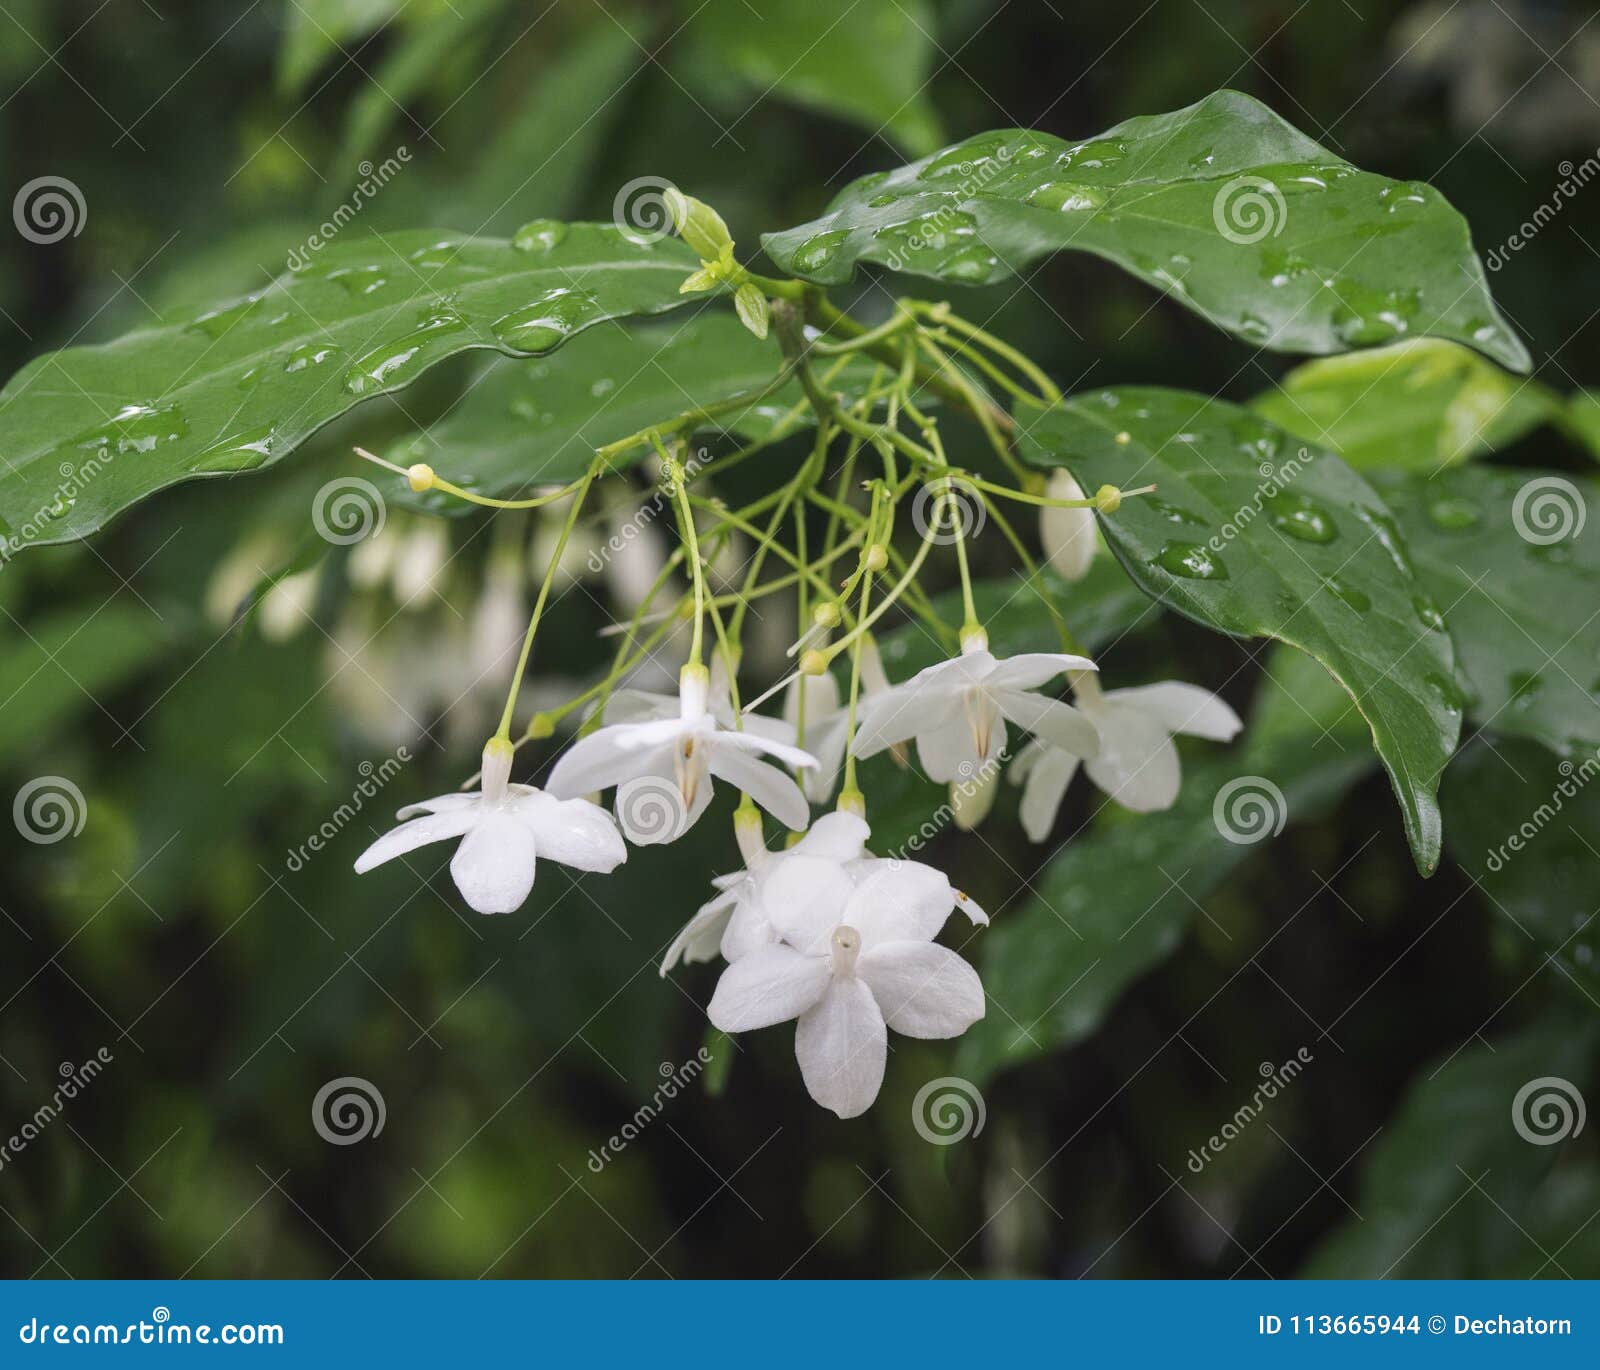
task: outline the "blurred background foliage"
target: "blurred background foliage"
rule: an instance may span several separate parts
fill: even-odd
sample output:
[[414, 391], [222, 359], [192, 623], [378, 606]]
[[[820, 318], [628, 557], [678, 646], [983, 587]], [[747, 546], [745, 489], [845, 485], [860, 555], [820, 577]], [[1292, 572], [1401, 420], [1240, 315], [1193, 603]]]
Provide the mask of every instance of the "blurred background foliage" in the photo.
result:
[[[991, 1020], [963, 1047], [896, 1039], [883, 1096], [866, 1118], [843, 1124], [805, 1098], [786, 1030], [711, 1045], [718, 1065], [597, 1173], [588, 1160], [704, 1041], [709, 969], [656, 977], [657, 952], [734, 857], [722, 808], [671, 851], [644, 851], [604, 882], [547, 866], [527, 908], [504, 920], [464, 913], [435, 850], [359, 881], [349, 865], [394, 807], [460, 782], [502, 678], [473, 684], [550, 541], [524, 521], [391, 515], [380, 546], [331, 550], [308, 532], [311, 493], [365, 447], [398, 442], [447, 414], [480, 363], [462, 359], [400, 396], [367, 403], [266, 476], [208, 482], [160, 496], [87, 545], [27, 552], [0, 572], [0, 753], [9, 795], [41, 774], [69, 777], [86, 795], [89, 821], [74, 839], [33, 846], [4, 831], [0, 1100], [8, 1133], [48, 1100], [63, 1067], [107, 1050], [114, 1062], [0, 1173], [7, 1275], [392, 1276], [1600, 1275], [1600, 1170], [1592, 1129], [1558, 1147], [1530, 1146], [1510, 1128], [1510, 1098], [1530, 1078], [1559, 1075], [1599, 1098], [1592, 909], [1600, 884], [1600, 798], [1545, 837], [1539, 864], [1484, 867], [1508, 814], [1532, 810], [1557, 781], [1556, 758], [1531, 742], [1480, 735], [1455, 759], [1444, 786], [1451, 864], [1421, 882], [1360, 725], [1304, 663], [1149, 613], [1109, 565], [1076, 591], [1127, 681], [1177, 675], [1221, 689], [1253, 722], [1232, 756], [1201, 743], [1177, 809], [1140, 820], [1072, 791], [1063, 853], [1025, 843], [1009, 790], [979, 835], [939, 830], [926, 851], [1019, 933], [992, 956], [968, 944], [991, 984]], [[375, 163], [405, 147], [410, 159], [345, 232], [429, 226], [503, 235], [532, 216], [608, 217], [619, 185], [662, 175], [718, 206], [741, 242], [812, 216], [847, 179], [986, 128], [1021, 125], [1076, 137], [1231, 86], [1251, 92], [1355, 164], [1438, 186], [1469, 220], [1481, 251], [1503, 241], [1600, 142], [1600, 33], [1590, 7], [1519, 0], [1328, 5], [1164, 0], [1128, 7], [914, 0], [511, 3], [507, 0], [2, 1], [0, 151], [5, 186], [65, 174], [87, 197], [86, 231], [50, 247], [0, 233], [0, 353], [7, 372], [51, 346], [102, 339], [266, 282]], [[1112, 269], [1073, 255], [962, 306], [1037, 357], [1066, 388], [1151, 381], [1248, 400], [1291, 366], [1229, 340]], [[1600, 275], [1600, 191], [1588, 190], [1492, 279], [1550, 387], [1564, 394], [1600, 379], [1592, 322]], [[622, 573], [572, 581], [543, 635], [528, 698], [555, 700], [607, 658], [595, 633], [630, 592]], [[1295, 821], [1277, 841], [1221, 853], [1209, 829], [1215, 783], [1246, 770], [1281, 777]], [[978, 1082], [987, 1106], [983, 1133], [947, 1149], [928, 1145], [911, 1121], [917, 1089], [954, 1072]], [[317, 1089], [343, 1075], [371, 1080], [387, 1105], [382, 1134], [335, 1148], [311, 1126]], [[919, 833], [945, 796], [882, 759], [865, 776], [880, 846]], [[1249, 1098], [1264, 1070], [1305, 1048], [1313, 1064], [1199, 1175], [1187, 1160]], [[1519, 430], [1496, 460], [1582, 471], [1592, 463], [1565, 429]], [[1050, 1007], [1025, 1045], [993, 1009], [997, 985], [1029, 983]], [[305, 844], [365, 783], [379, 792], [317, 852]], [[765, 635], [780, 648], [793, 626], [770, 612]], [[883, 287], [862, 285], [861, 312], [883, 309]]]

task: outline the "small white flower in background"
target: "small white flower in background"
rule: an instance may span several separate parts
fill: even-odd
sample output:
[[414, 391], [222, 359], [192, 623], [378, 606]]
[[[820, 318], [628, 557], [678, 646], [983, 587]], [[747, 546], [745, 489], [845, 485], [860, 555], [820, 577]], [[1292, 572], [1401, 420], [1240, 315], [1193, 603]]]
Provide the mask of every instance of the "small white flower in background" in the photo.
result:
[[[782, 719], [793, 729], [798, 729], [801, 691], [805, 691], [805, 748], [817, 758], [817, 767], [801, 772], [801, 786], [809, 802], [822, 805], [831, 799], [839, 779], [848, 738], [848, 699], [830, 670], [819, 675], [797, 674], [785, 690]], [[861, 644], [861, 682], [857, 714], [864, 712], [867, 701], [891, 689], [875, 640], [868, 634]]]
[[[613, 500], [610, 509], [610, 538], [598, 554], [603, 560], [606, 583], [623, 617], [631, 616], [648, 595], [668, 561], [667, 541], [660, 528], [642, 516], [638, 492], [626, 485]], [[676, 597], [668, 586], [662, 593], [661, 602], [671, 604]]]
[[[559, 759], [549, 777], [548, 790], [557, 796], [578, 797], [643, 777], [674, 782], [683, 806], [682, 822], [634, 839], [643, 842], [671, 841], [692, 826], [710, 803], [714, 776], [742, 790], [756, 803], [797, 832], [805, 827], [810, 813], [803, 793], [788, 775], [761, 758], [770, 757], [797, 767], [816, 766], [815, 757], [748, 724], [741, 731], [729, 727], [718, 717], [708, 670], [691, 664], [681, 671], [677, 715], [612, 723], [579, 740]], [[647, 708], [652, 697], [636, 691], [624, 703], [624, 711]]]
[[422, 519], [406, 534], [395, 550], [392, 568], [393, 591], [402, 608], [424, 608], [430, 604], [450, 557], [449, 537], [444, 521], [436, 519]]
[[609, 813], [582, 799], [560, 800], [534, 787], [508, 783], [514, 748], [504, 739], [492, 739], [483, 750], [481, 791], [443, 795], [400, 810], [396, 817], [406, 821], [373, 843], [354, 864], [358, 874], [427, 844], [458, 837], [463, 839], [450, 864], [451, 874], [467, 905], [482, 914], [511, 913], [525, 901], [534, 883], [537, 857], [586, 871], [609, 873], [626, 859], [626, 849]]
[[888, 1026], [907, 1036], [936, 1040], [958, 1036], [984, 1015], [984, 994], [977, 974], [962, 957], [932, 941], [958, 904], [976, 924], [988, 917], [936, 870], [920, 863], [864, 857], [840, 860], [838, 848], [824, 854], [792, 853], [758, 876], [756, 897], [779, 940], [741, 955], [722, 973], [707, 1012], [714, 1026], [732, 1034], [797, 1019], [796, 1053], [809, 1094], [844, 1119], [862, 1114], [877, 1097], [885, 1070]]
[[[1048, 565], [1067, 581], [1077, 581], [1087, 574], [1099, 544], [1094, 511], [1089, 508], [1065, 508], [1042, 506], [1040, 514], [1041, 541]], [[1050, 499], [1077, 500], [1087, 497], [1074, 479], [1065, 469], [1056, 469], [1050, 478], [1045, 492]]]
[[262, 636], [268, 641], [278, 643], [289, 641], [310, 623], [316, 600], [321, 567], [313, 568], [283, 577], [274, 583], [263, 595], [259, 609], [259, 623]]
[[499, 674], [509, 671], [516, 659], [528, 620], [523, 561], [520, 553], [496, 551], [487, 568], [483, 590], [471, 614], [468, 632], [468, 665], [475, 679], [482, 679], [491, 690], [500, 691]]
[[856, 756], [865, 758], [914, 736], [921, 765], [930, 778], [943, 782], [974, 779], [990, 768], [1005, 749], [1007, 720], [1080, 757], [1093, 756], [1100, 745], [1093, 722], [1069, 704], [1034, 692], [1062, 672], [1092, 672], [1097, 668], [1085, 657], [1061, 653], [1032, 653], [1001, 659], [989, 653], [981, 632], [963, 647], [963, 655], [923, 670], [910, 680], [872, 699], [862, 710], [854, 747]]
[[[1074, 684], [1077, 706], [1097, 727], [1102, 742], [1098, 754], [1083, 763], [1090, 780], [1121, 805], [1136, 812], [1152, 812], [1170, 807], [1180, 791], [1180, 763], [1172, 735], [1185, 734], [1216, 741], [1231, 741], [1243, 725], [1237, 715], [1221, 698], [1195, 685], [1169, 681], [1151, 685], [1103, 692], [1094, 677], [1081, 677]], [[1027, 835], [1036, 842], [1046, 839], [1080, 759], [1041, 740], [1028, 746], [1009, 770], [1011, 781], [1025, 785], [1020, 814]]]
[[[601, 540], [588, 524], [580, 519], [569, 534], [553, 573], [555, 586], [569, 584], [597, 573], [602, 569]], [[540, 582], [552, 565], [569, 514], [572, 495], [538, 508], [529, 550], [529, 562], [533, 577]]]

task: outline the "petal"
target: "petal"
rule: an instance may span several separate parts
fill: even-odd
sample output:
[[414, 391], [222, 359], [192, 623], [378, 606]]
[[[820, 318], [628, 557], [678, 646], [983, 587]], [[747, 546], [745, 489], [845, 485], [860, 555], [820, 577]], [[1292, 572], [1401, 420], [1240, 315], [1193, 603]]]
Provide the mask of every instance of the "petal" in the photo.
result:
[[721, 939], [721, 952], [724, 958], [731, 962], [778, 941], [778, 935], [754, 890], [748, 884], [740, 889], [738, 901]]
[[842, 863], [856, 860], [862, 856], [871, 831], [864, 819], [850, 813], [834, 812], [818, 817], [791, 851], [826, 858]]
[[1081, 757], [1093, 756], [1099, 750], [1100, 740], [1095, 724], [1085, 713], [1062, 701], [1023, 691], [1006, 688], [992, 691], [999, 709], [1006, 718], [1058, 747]]
[[798, 950], [819, 957], [827, 953], [831, 932], [839, 924], [856, 887], [841, 865], [829, 859], [794, 850], [771, 858], [757, 880], [756, 897], [777, 934]]
[[626, 849], [612, 816], [595, 804], [583, 799], [560, 800], [536, 790], [513, 796], [509, 808], [534, 832], [538, 856], [584, 871], [608, 873], [626, 860]]
[[858, 977], [832, 979], [820, 1001], [800, 1017], [795, 1040], [796, 1055], [809, 1093], [815, 1101], [844, 1118], [859, 1116], [873, 1103], [881, 1087], [887, 1055], [887, 1034], [884, 1018], [868, 986]]
[[725, 891], [703, 905], [675, 936], [666, 950], [659, 968], [659, 974], [664, 977], [679, 961], [688, 964], [711, 960], [717, 954], [738, 898], [737, 893]]
[[974, 926], [988, 926], [991, 920], [985, 911], [971, 896], [957, 889], [954, 893], [956, 906], [966, 915]]
[[714, 734], [717, 745], [752, 753], [761, 753], [775, 757], [798, 769], [817, 767], [817, 759], [810, 753], [784, 740], [766, 735], [761, 731], [723, 729]]
[[1241, 729], [1243, 723], [1233, 709], [1218, 696], [1198, 686], [1181, 682], [1168, 681], [1150, 685], [1105, 692], [1105, 701], [1125, 704], [1139, 709], [1157, 719], [1169, 732], [1186, 734], [1218, 741], [1231, 741]]
[[482, 914], [509, 913], [521, 906], [532, 889], [535, 873], [535, 838], [527, 826], [505, 808], [483, 809], [450, 862], [451, 875], [468, 906]]
[[856, 885], [844, 910], [844, 920], [861, 933], [863, 952], [878, 944], [905, 940], [929, 941], [938, 933], [954, 907], [955, 895], [947, 877], [935, 868], [919, 862], [884, 859]]
[[926, 942], [892, 942], [862, 953], [857, 964], [858, 976], [868, 984], [889, 1027], [906, 1036], [927, 1039], [955, 1038], [985, 1015], [984, 991], [976, 971], [959, 955], [945, 947]]
[[1180, 770], [1178, 754], [1164, 726], [1144, 711], [1107, 700], [1095, 713], [1101, 730], [1102, 746], [1099, 755], [1084, 764], [1090, 779], [1120, 804], [1136, 812], [1152, 812], [1170, 807], [1179, 792]]
[[710, 750], [707, 763], [712, 774], [745, 792], [754, 802], [792, 829], [798, 831], [806, 827], [810, 814], [804, 795], [794, 780], [774, 766], [761, 761], [747, 753], [718, 745]]
[[452, 807], [443, 812], [411, 820], [385, 834], [369, 846], [356, 861], [354, 867], [356, 873], [364, 873], [385, 862], [427, 844], [463, 835], [478, 821], [480, 810], [477, 805]]
[[854, 745], [855, 756], [864, 758], [910, 738], [920, 731], [939, 729], [962, 715], [962, 696], [966, 687], [963, 683], [939, 681], [920, 683], [925, 672], [911, 681], [874, 696], [861, 705]]
[[410, 804], [400, 809], [396, 815], [397, 819], [404, 820], [412, 818], [424, 813], [438, 813], [462, 808], [478, 803], [481, 799], [481, 791], [469, 791], [448, 794]]
[[828, 958], [804, 956], [790, 947], [774, 945], [750, 953], [732, 964], [722, 973], [707, 1010], [709, 1019], [719, 1030], [732, 1033], [762, 1028], [799, 1016], [819, 1001], [831, 978]]
[[805, 720], [808, 730], [840, 712], [840, 696], [838, 682], [831, 672], [825, 671], [819, 675], [800, 674], [795, 676], [784, 693], [783, 720], [793, 728], [798, 728], [802, 691], [805, 699]]
[[613, 803], [614, 815], [628, 841], [638, 846], [665, 844], [677, 840], [695, 824], [709, 806], [714, 788], [706, 774], [703, 763], [697, 768], [690, 766], [685, 773], [691, 787], [692, 799], [686, 806], [683, 796], [683, 787], [668, 761], [662, 768], [654, 773], [636, 776], [618, 785]]
[[971, 779], [981, 774], [987, 765], [1003, 752], [1006, 739], [1005, 725], [985, 693], [980, 696], [973, 709], [962, 708], [942, 726], [918, 731], [916, 740], [919, 764], [930, 779], [941, 782]]
[[[1087, 508], [1061, 508], [1046, 506], [1040, 512], [1040, 535], [1047, 563], [1067, 581], [1079, 581], [1088, 571], [1097, 549], [1098, 542], [1094, 511]], [[1084, 499], [1084, 493], [1067, 471], [1058, 469], [1052, 476], [1047, 487], [1048, 497], [1055, 499]]]
[[608, 788], [635, 775], [670, 773], [672, 750], [670, 743], [644, 753], [621, 744], [618, 734], [636, 725], [616, 725], [577, 740], [558, 759], [543, 787], [548, 794], [560, 799], [573, 799]]
[[1035, 689], [1068, 670], [1097, 671], [1094, 661], [1082, 656], [1062, 653], [1025, 653], [997, 661], [986, 682], [989, 686], [1018, 690]]
[[1034, 842], [1044, 842], [1053, 827], [1063, 799], [1079, 763], [1079, 757], [1046, 744], [1027, 770], [1024, 791], [1019, 810], [1019, 816], [1027, 836]]
[[613, 690], [605, 705], [604, 717], [607, 724], [612, 725], [657, 721], [678, 716], [678, 702], [676, 697], [628, 687]]

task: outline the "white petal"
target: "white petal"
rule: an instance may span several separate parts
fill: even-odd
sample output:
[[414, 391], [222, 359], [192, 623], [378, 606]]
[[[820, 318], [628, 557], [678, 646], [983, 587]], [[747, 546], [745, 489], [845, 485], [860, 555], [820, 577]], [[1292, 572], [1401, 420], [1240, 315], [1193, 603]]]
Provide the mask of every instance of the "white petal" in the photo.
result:
[[720, 730], [715, 735], [716, 744], [725, 749], [731, 748], [750, 753], [760, 753], [774, 757], [797, 769], [815, 768], [819, 762], [811, 753], [780, 739], [765, 735], [761, 731], [739, 730]]
[[506, 808], [490, 808], [484, 810], [453, 856], [450, 869], [458, 889], [470, 907], [482, 914], [510, 913], [522, 905], [534, 885], [536, 841], [531, 830]]
[[1024, 791], [1018, 814], [1027, 835], [1033, 842], [1044, 842], [1055, 823], [1060, 806], [1079, 763], [1079, 757], [1044, 743], [1026, 770]]
[[709, 1019], [719, 1030], [732, 1033], [762, 1028], [799, 1016], [819, 1001], [831, 977], [828, 958], [804, 956], [791, 948], [776, 944], [753, 952], [728, 966], [720, 978], [707, 1010]]
[[990, 674], [987, 682], [988, 686], [1019, 690], [1035, 689], [1067, 671], [1097, 671], [1094, 661], [1082, 656], [1063, 653], [1026, 653], [999, 660]]
[[626, 860], [626, 849], [612, 816], [596, 805], [584, 799], [560, 800], [536, 790], [513, 796], [510, 803], [511, 810], [535, 833], [538, 856], [584, 871], [608, 873]]
[[771, 858], [757, 879], [756, 897], [775, 931], [792, 946], [809, 955], [821, 956], [827, 952], [831, 933], [839, 923], [856, 888], [840, 864], [826, 858], [804, 854], [795, 850]]
[[1180, 771], [1178, 754], [1164, 726], [1141, 710], [1106, 700], [1094, 713], [1100, 727], [1102, 743], [1100, 754], [1084, 764], [1087, 773], [1093, 782], [1124, 807], [1143, 813], [1169, 808], [1179, 793]]
[[792, 850], [814, 856], [825, 857], [841, 863], [856, 860], [862, 856], [870, 836], [870, 829], [864, 819], [850, 813], [834, 812], [817, 818]]
[[966, 915], [974, 926], [989, 926], [990, 919], [986, 912], [971, 896], [960, 890], [955, 890], [955, 905]]
[[1217, 695], [1192, 684], [1169, 681], [1150, 685], [1106, 692], [1104, 700], [1133, 706], [1156, 718], [1169, 732], [1186, 734], [1218, 741], [1231, 741], [1242, 728], [1242, 722], [1233, 709]]
[[1062, 701], [1023, 691], [1008, 689], [994, 690], [996, 702], [1005, 717], [1059, 747], [1081, 757], [1093, 756], [1099, 750], [1100, 740], [1094, 722], [1082, 711]]
[[[874, 696], [860, 707], [854, 747], [855, 755], [863, 759], [912, 737], [921, 731], [939, 729], [962, 715], [962, 696], [966, 687], [963, 682], [942, 680], [923, 682], [924, 672], [912, 681]], [[936, 671], [957, 663], [945, 663], [929, 670]]]
[[951, 719], [941, 726], [918, 731], [916, 738], [919, 763], [929, 778], [939, 782], [970, 781], [983, 775], [989, 766], [1003, 753], [1006, 741], [1005, 725], [998, 710], [986, 692], [976, 692]]
[[837, 680], [831, 672], [825, 671], [819, 675], [799, 674], [792, 680], [784, 694], [783, 719], [793, 728], [798, 728], [800, 720], [800, 703], [803, 691], [805, 703], [805, 721], [808, 734], [813, 727], [829, 719], [840, 711], [840, 694]]
[[878, 944], [904, 940], [930, 941], [938, 932], [954, 908], [955, 894], [945, 874], [932, 867], [918, 862], [886, 859], [856, 885], [844, 912], [844, 921], [860, 932], [863, 952]]
[[469, 806], [458, 806], [404, 823], [379, 838], [366, 849], [354, 864], [356, 873], [364, 873], [381, 864], [426, 844], [463, 835], [477, 822], [480, 810], [476, 804]]
[[400, 809], [396, 815], [397, 819], [404, 820], [412, 818], [424, 813], [436, 813], [459, 809], [478, 803], [481, 798], [481, 791], [468, 791], [448, 794], [410, 804]]
[[745, 792], [757, 804], [792, 829], [798, 831], [806, 827], [810, 812], [803, 793], [791, 778], [773, 766], [757, 759], [747, 753], [718, 745], [710, 751], [707, 763], [712, 774]]
[[739, 897], [722, 937], [720, 949], [724, 958], [731, 962], [778, 941], [778, 935], [749, 882], [739, 890]]
[[611, 725], [646, 722], [678, 717], [678, 701], [676, 697], [633, 688], [621, 688], [614, 690], [605, 704], [605, 722]]
[[933, 943], [908, 941], [889, 943], [862, 953], [857, 964], [859, 976], [869, 985], [889, 1026], [903, 1035], [926, 1039], [940, 1039], [958, 1036], [984, 1016], [985, 999], [977, 972], [955, 952]]
[[543, 788], [555, 798], [572, 799], [605, 789], [638, 774], [660, 774], [664, 765], [670, 773], [672, 749], [670, 742], [643, 753], [621, 743], [620, 734], [637, 725], [619, 725], [602, 729], [573, 743], [558, 759]]
[[873, 1103], [881, 1087], [887, 1054], [887, 1034], [884, 1019], [867, 984], [856, 977], [833, 979], [819, 1002], [800, 1017], [796, 1032], [795, 1051], [808, 1091], [814, 1100], [843, 1118], [859, 1116]]
[[[686, 764], [681, 779], [670, 753], [654, 753], [650, 772], [622, 781], [617, 787], [613, 808], [616, 819], [629, 842], [639, 846], [671, 843], [683, 835], [701, 818], [711, 801], [714, 788], [707, 774], [703, 757]], [[690, 789], [692, 800], [686, 807], [682, 796], [685, 782]]]
[[[1087, 508], [1061, 508], [1041, 507], [1040, 520], [1041, 540], [1049, 566], [1068, 581], [1077, 581], [1087, 573], [1096, 551], [1098, 541], [1094, 511]], [[1055, 499], [1083, 499], [1085, 494], [1067, 471], [1058, 469], [1052, 476], [1047, 487], [1048, 497]]]
[[664, 976], [680, 961], [689, 964], [711, 960], [716, 955], [738, 898], [737, 892], [724, 891], [702, 906], [677, 934], [667, 948], [659, 968], [659, 975]]

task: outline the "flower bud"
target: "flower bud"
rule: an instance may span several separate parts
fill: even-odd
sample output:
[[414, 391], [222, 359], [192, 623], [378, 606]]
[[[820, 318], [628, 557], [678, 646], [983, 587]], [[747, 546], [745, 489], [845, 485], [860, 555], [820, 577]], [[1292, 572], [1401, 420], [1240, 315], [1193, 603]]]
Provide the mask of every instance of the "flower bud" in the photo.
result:
[[424, 463], [416, 463], [407, 470], [407, 478], [410, 489], [414, 492], [422, 493], [429, 490], [434, 486], [435, 474], [431, 466]]
[[827, 670], [828, 660], [826, 656], [821, 650], [811, 649], [802, 654], [799, 664], [799, 670], [803, 675], [812, 676], [820, 676]]
[[703, 202], [685, 195], [674, 187], [669, 187], [663, 195], [675, 227], [683, 241], [705, 261], [716, 261], [732, 248], [733, 242], [725, 223], [715, 210]]

